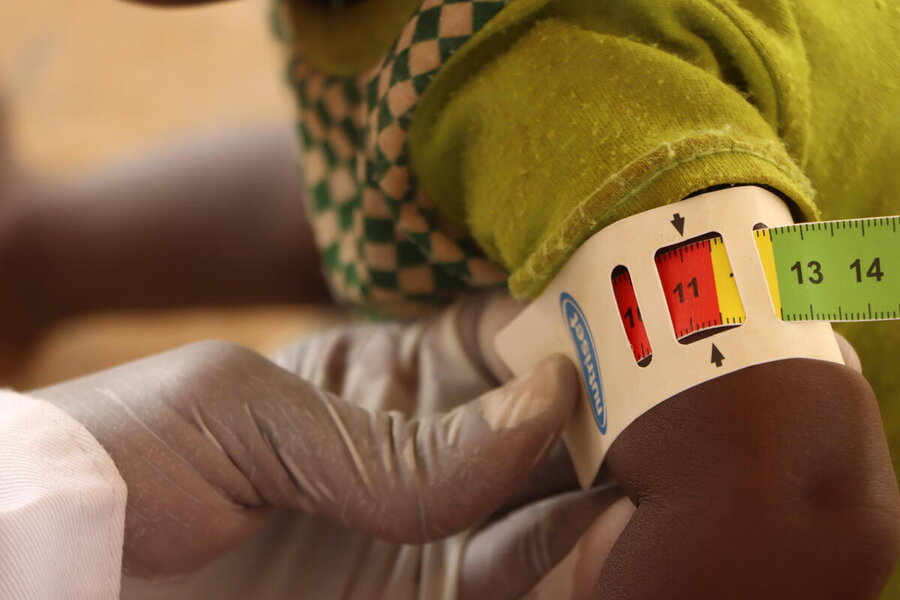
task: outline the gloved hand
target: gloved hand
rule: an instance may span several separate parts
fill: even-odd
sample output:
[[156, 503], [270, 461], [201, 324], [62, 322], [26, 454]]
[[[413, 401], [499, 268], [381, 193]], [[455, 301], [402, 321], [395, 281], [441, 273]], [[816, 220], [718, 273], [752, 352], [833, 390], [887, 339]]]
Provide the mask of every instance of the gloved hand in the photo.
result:
[[[492, 319], [501, 326], [510, 305], [477, 299], [455, 307], [429, 322], [359, 326], [312, 338], [278, 356], [279, 367], [251, 351], [221, 342], [197, 344], [37, 392], [81, 421], [110, 453], [129, 487], [124, 566], [130, 574], [149, 576], [196, 570], [196, 576], [149, 585], [175, 599], [179, 589], [225, 597], [284, 597], [302, 589], [315, 598], [436, 597], [429, 589], [452, 595], [458, 563], [461, 597], [519, 597], [562, 559], [597, 516], [621, 496], [617, 490], [577, 492], [522, 509], [469, 538], [457, 538], [453, 550], [440, 544], [414, 545], [439, 539], [475, 525], [507, 500], [554, 444], [578, 392], [574, 368], [561, 357], [550, 358], [525, 375], [495, 390], [498, 364], [487, 352]], [[603, 558], [631, 513], [627, 501], [608, 513], [618, 518], [590, 527], [599, 548], [586, 571], [595, 579]]]
[[[393, 323], [348, 327], [305, 339], [275, 355], [277, 364], [322, 388], [340, 393], [342, 398], [374, 410], [395, 410], [421, 416], [451, 410], [470, 397], [487, 392], [512, 376], [495, 351], [494, 338], [526, 305], [499, 292], [465, 298], [435, 318], [406, 325]], [[522, 597], [553, 570], [540, 596], [560, 600], [566, 598], [589, 598], [606, 556], [635, 509], [617, 486], [578, 492], [577, 479], [563, 443], [555, 443], [544, 460], [533, 469], [527, 481], [514, 492], [492, 521], [466, 539], [462, 550], [458, 598], [499, 600]], [[388, 549], [372, 548], [366, 561], [376, 561]], [[434, 592], [418, 590], [422, 598], [437, 598]], [[384, 597], [399, 597], [402, 592], [395, 590]], [[558, 564], [572, 551], [566, 565]]]

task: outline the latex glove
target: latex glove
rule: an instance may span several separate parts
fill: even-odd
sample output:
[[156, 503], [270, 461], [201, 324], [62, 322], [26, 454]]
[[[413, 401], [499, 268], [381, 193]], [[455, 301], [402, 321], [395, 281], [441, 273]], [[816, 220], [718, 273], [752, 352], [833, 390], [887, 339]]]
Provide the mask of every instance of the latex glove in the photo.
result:
[[398, 413], [370, 412], [311, 385], [248, 350], [222, 343], [201, 343], [41, 391], [34, 395], [50, 400], [80, 421], [108, 450], [129, 487], [125, 548], [127, 569], [134, 573], [157, 574], [189, 570], [262, 525], [268, 507], [289, 507], [334, 520], [356, 530], [397, 541], [421, 543], [455, 533], [483, 519], [511, 494], [556, 438], [571, 409], [576, 387], [571, 367], [563, 359], [552, 358], [524, 376], [447, 414], [412, 419]]
[[[464, 587], [515, 576], [515, 586], [483, 597], [515, 597], [532, 586], [567, 553], [599, 514], [621, 496], [616, 490], [575, 493], [522, 509], [470, 539], [461, 538], [451, 552], [440, 544], [421, 546], [396, 543], [428, 541], [473, 525], [495, 509], [524, 479], [558, 434], [575, 398], [574, 369], [560, 357], [548, 360], [526, 376], [466, 404], [461, 403], [497, 385], [481, 353], [486, 314], [497, 314], [498, 304], [477, 302], [454, 308], [428, 323], [356, 327], [316, 337], [283, 353], [278, 361], [319, 385], [314, 386], [245, 349], [219, 342], [194, 345], [39, 392], [80, 420], [109, 451], [129, 485], [125, 551], [127, 571], [143, 575], [195, 571], [191, 576], [147, 583], [131, 580], [123, 587], [123, 598], [164, 595], [173, 598], [212, 594], [220, 598], [292, 596], [300, 588], [314, 598], [431, 597], [429, 589], [453, 589], [459, 548], [474, 557], [497, 544], [506, 560], [487, 571], [478, 559], [459, 578]], [[628, 508], [599, 536], [608, 548], [627, 519]], [[540, 525], [555, 522], [567, 525], [546, 532]], [[303, 512], [273, 511], [272, 507], [289, 507]]]

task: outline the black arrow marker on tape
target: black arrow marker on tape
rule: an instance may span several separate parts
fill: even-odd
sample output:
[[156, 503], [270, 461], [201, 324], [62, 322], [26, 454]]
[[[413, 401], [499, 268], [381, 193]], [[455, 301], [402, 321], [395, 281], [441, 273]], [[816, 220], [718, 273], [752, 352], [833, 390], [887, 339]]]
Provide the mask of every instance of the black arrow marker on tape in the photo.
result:
[[683, 236], [685, 219], [681, 217], [680, 213], [675, 213], [671, 222], [671, 224], [675, 227], [679, 234]]
[[721, 367], [723, 362], [725, 359], [724, 355], [720, 352], [718, 348], [713, 344], [712, 346], [711, 363], [715, 363], [716, 367]]

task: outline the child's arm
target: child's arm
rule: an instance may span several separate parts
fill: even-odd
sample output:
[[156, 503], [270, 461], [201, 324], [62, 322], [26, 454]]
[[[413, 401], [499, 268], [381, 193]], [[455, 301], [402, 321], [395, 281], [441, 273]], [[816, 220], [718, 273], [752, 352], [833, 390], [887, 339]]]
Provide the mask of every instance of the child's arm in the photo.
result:
[[874, 396], [862, 376], [846, 367], [812, 360], [791, 360], [755, 366], [687, 390], [646, 413], [626, 429], [610, 450], [608, 466], [638, 508], [603, 568], [594, 599], [663, 598], [674, 600], [682, 598], [876, 598], [893, 567], [900, 541], [900, 503]]
[[205, 137], [184, 145], [124, 161], [96, 173], [52, 182], [27, 179], [0, 197], [0, 305], [0, 341], [20, 342], [51, 320], [80, 312], [111, 308], [136, 308], [197, 304], [280, 301], [327, 301], [329, 296], [320, 272], [320, 262], [306, 220], [292, 132], [287, 127], [273, 126]]

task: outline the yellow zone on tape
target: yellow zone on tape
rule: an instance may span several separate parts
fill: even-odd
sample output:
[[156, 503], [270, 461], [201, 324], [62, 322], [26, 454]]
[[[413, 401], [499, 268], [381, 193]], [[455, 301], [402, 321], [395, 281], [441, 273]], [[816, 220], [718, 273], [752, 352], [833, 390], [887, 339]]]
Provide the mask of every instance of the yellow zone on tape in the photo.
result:
[[780, 293], [778, 282], [774, 252], [771, 239], [771, 230], [765, 229], [756, 231], [754, 236], [766, 279], [768, 283], [771, 298], [776, 314], [780, 313], [781, 305]]
[[710, 238], [710, 254], [721, 316], [723, 325], [743, 323], [747, 318], [740, 297], [726, 249], [721, 237]]

